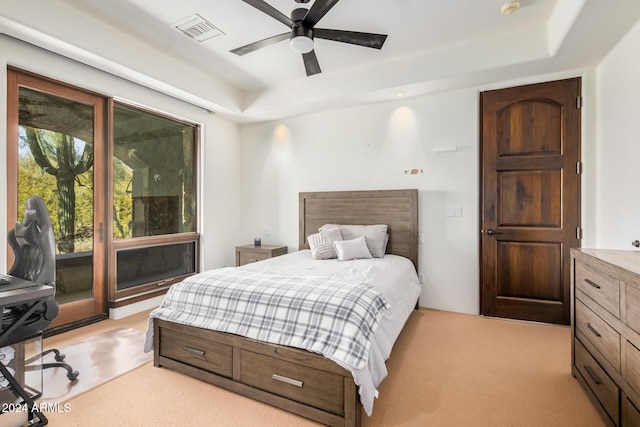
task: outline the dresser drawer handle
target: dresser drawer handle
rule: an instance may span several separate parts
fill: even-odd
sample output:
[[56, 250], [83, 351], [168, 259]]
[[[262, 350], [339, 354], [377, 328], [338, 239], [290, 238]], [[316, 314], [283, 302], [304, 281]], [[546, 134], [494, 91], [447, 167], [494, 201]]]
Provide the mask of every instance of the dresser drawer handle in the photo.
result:
[[587, 327], [596, 337], [600, 338], [601, 336], [601, 334], [589, 323], [587, 323]]
[[596, 289], [601, 289], [601, 287], [596, 283], [589, 279], [585, 279], [585, 282]]
[[595, 383], [599, 385], [603, 383], [602, 382], [600, 378], [594, 371], [590, 366], [584, 365], [584, 368]]
[[272, 379], [286, 383], [292, 385], [299, 387], [303, 387], [303, 382], [298, 380], [293, 379], [276, 374], [272, 374]]
[[201, 350], [191, 347], [185, 345], [183, 348], [186, 351], [202, 358], [204, 358], [206, 353], [204, 352], [206, 351]]

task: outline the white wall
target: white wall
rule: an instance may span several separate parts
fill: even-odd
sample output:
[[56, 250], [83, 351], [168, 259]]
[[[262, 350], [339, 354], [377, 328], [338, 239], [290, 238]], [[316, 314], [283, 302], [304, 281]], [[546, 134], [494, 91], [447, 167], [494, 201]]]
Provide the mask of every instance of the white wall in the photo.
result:
[[640, 23], [638, 23], [598, 66], [596, 71], [597, 87], [597, 137], [594, 149], [594, 164], [596, 177], [592, 186], [585, 190], [594, 192], [595, 197], [588, 209], [593, 210], [595, 218], [595, 233], [593, 241], [588, 242], [588, 246], [621, 249], [633, 249], [631, 242], [640, 238], [640, 54]]
[[[201, 264], [203, 268], [212, 268], [234, 264], [235, 235], [240, 225], [238, 221], [238, 210], [240, 205], [238, 176], [239, 172], [239, 131], [238, 126], [202, 109], [106, 73], [14, 39], [0, 35], [0, 130], [0, 170], [6, 170], [6, 96], [6, 66], [9, 65], [36, 73], [103, 94], [132, 102], [203, 125], [203, 136], [201, 144], [201, 156], [206, 167], [201, 170], [201, 185], [202, 201], [200, 206], [202, 241]], [[6, 182], [6, 174], [0, 178], [0, 200], [7, 200], [7, 186], [16, 184]], [[0, 245], [0, 271], [6, 271], [6, 245]], [[0, 242], [6, 242], [6, 226], [1, 226], [0, 231]], [[6, 210], [0, 208], [0, 224], [6, 224]]]
[[[578, 76], [582, 76], [584, 98], [582, 140], [586, 169], [583, 176], [585, 212], [585, 238], [590, 242], [599, 243], [593, 228], [601, 223], [591, 208], [601, 196], [594, 194], [594, 183], [599, 182], [593, 171], [594, 158], [596, 109], [590, 102], [597, 102], [596, 85], [593, 69], [583, 73], [566, 73], [445, 92], [389, 102], [312, 114], [279, 121], [241, 126], [243, 227], [239, 243], [249, 243], [255, 237], [262, 237], [265, 242], [285, 244], [292, 250], [297, 250], [298, 227], [297, 192], [304, 191], [350, 190], [413, 188], [419, 189], [419, 229], [425, 236], [425, 243], [419, 246], [419, 269], [425, 277], [420, 305], [432, 308], [474, 314], [479, 314], [479, 151], [479, 95], [481, 91]], [[462, 206], [463, 217], [445, 217], [446, 206]], [[457, 146], [457, 152], [434, 153], [434, 147]], [[423, 175], [404, 175], [404, 169], [424, 169]], [[265, 228], [271, 229], [272, 236], [265, 236]]]
[[[244, 125], [241, 130], [242, 152], [242, 175], [243, 229], [240, 243], [250, 242], [255, 237], [262, 237], [265, 242], [287, 244], [291, 250], [297, 250], [298, 234], [297, 192], [307, 191], [417, 188], [419, 192], [419, 230], [425, 234], [425, 243], [419, 246], [419, 265], [426, 278], [420, 305], [448, 310], [478, 313], [478, 110], [478, 92], [474, 88], [450, 92], [372, 105], [306, 115], [278, 122]], [[462, 206], [463, 217], [445, 217], [445, 206]], [[457, 146], [457, 152], [434, 153], [434, 147]], [[422, 169], [424, 174], [408, 175], [403, 172], [407, 169]], [[264, 228], [271, 228], [272, 236], [264, 236]]]

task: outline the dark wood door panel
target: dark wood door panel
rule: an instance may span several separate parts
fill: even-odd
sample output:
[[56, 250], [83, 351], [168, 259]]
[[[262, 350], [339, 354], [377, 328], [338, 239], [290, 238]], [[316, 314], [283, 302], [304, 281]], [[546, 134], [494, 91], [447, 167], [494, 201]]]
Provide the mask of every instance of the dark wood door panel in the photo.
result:
[[498, 191], [499, 197], [498, 204], [501, 208], [498, 212], [497, 225], [504, 226], [553, 227], [559, 229], [562, 225], [562, 173], [558, 170], [526, 170], [524, 171], [507, 171], [498, 173]]
[[564, 302], [564, 296], [561, 291], [562, 287], [562, 272], [563, 266], [561, 261], [562, 249], [561, 245], [557, 243], [498, 242], [497, 257], [498, 270], [496, 295], [500, 297], [525, 298], [548, 301]]
[[580, 95], [580, 79], [566, 80], [485, 92], [481, 94], [482, 115], [481, 126], [481, 275], [481, 313], [487, 315], [553, 323], [570, 324], [570, 247], [580, 246], [577, 233], [580, 224], [579, 209], [579, 176], [577, 170], [580, 154], [580, 112], [577, 101]]

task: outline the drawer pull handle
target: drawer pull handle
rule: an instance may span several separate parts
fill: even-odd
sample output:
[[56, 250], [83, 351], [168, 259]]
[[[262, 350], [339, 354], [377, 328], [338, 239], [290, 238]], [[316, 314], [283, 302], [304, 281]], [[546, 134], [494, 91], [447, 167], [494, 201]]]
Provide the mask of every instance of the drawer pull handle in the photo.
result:
[[248, 259], [249, 262], [257, 262], [257, 259], [253, 258]]
[[599, 385], [603, 383], [599, 377], [590, 366], [584, 365], [584, 368], [595, 383]]
[[585, 282], [596, 289], [601, 289], [601, 287], [597, 284], [589, 279], [585, 279]]
[[601, 334], [589, 323], [587, 323], [587, 327], [596, 337], [600, 338], [601, 336]]
[[185, 345], [184, 347], [183, 345], [183, 349], [197, 356], [204, 358], [206, 353], [204, 352], [206, 351], [201, 350], [191, 347]]
[[299, 387], [303, 387], [303, 382], [298, 380], [293, 379], [276, 374], [272, 374], [272, 379], [286, 383], [292, 385]]

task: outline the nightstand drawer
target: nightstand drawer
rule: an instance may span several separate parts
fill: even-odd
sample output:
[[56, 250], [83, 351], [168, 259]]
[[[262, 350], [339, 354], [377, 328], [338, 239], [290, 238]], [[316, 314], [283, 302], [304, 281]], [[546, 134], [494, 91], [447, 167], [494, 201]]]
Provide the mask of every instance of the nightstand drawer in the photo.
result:
[[578, 263], [575, 268], [576, 283], [575, 284], [576, 288], [582, 291], [597, 303], [618, 318], [620, 317], [620, 287], [619, 280], [600, 272], [598, 268], [587, 265], [582, 263]]
[[244, 252], [244, 251], [239, 253], [239, 265], [244, 265], [255, 262], [267, 259], [269, 257], [268, 255], [264, 253], [250, 252]]
[[575, 301], [576, 335], [592, 344], [613, 367], [620, 373], [621, 359], [620, 358], [621, 351], [620, 346], [620, 334], [580, 301], [577, 298]]
[[618, 416], [619, 394], [619, 389], [614, 382], [582, 345], [579, 340], [575, 340], [575, 365], [608, 414], [612, 419], [617, 421]]
[[164, 328], [161, 331], [161, 338], [165, 344], [161, 348], [161, 356], [169, 358], [225, 376], [232, 377], [233, 362], [232, 353], [232, 347], [217, 343], [213, 343], [196, 336], [174, 331], [170, 329]]
[[249, 245], [236, 246], [236, 266], [241, 266], [274, 257], [286, 254], [288, 250], [288, 246], [272, 245], [263, 245], [261, 246]]
[[241, 350], [240, 362], [241, 382], [281, 396], [289, 398], [339, 415], [344, 415], [344, 377], [301, 365], [286, 363], [277, 359], [245, 350]]

